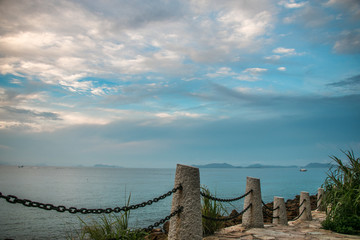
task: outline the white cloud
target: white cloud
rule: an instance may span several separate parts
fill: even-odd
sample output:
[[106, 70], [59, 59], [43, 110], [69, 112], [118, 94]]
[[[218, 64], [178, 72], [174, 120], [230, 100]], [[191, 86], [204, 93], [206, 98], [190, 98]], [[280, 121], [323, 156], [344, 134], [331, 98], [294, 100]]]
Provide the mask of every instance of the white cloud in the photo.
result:
[[282, 57], [278, 55], [272, 55], [270, 56], [265, 57], [263, 58], [267, 60], [271, 60], [275, 61], [280, 59]]
[[268, 69], [262, 68], [248, 68], [246, 69], [242, 72], [253, 74], [258, 74], [263, 73], [267, 71], [268, 71]]
[[278, 67], [277, 70], [282, 71], [286, 71], [286, 67]]
[[232, 76], [237, 74], [233, 72], [231, 68], [227, 67], [221, 67], [223, 68], [219, 68], [215, 73], [210, 73], [206, 74], [206, 76], [212, 78], [221, 77]]
[[295, 0], [287, 0], [289, 1], [284, 0], [282, 2], [281, 0], [278, 4], [285, 7], [285, 8], [289, 8], [291, 9], [304, 7], [307, 3], [307, 1], [299, 2], [295, 2]]
[[236, 76], [236, 79], [243, 81], [256, 81], [260, 80], [259, 76], [264, 73], [268, 71], [268, 69], [262, 68], [248, 68], [244, 70], [243, 73]]
[[177, 111], [173, 112], [170, 113], [168, 112], [164, 112], [156, 113], [155, 116], [157, 117], [166, 119], [170, 120], [174, 120], [178, 118], [184, 118], [182, 117], [191, 118], [198, 118], [203, 117], [203, 114], [195, 113], [180, 111]]
[[281, 54], [292, 55], [296, 53], [294, 48], [287, 48], [279, 47], [273, 50], [273, 52], [277, 54]]

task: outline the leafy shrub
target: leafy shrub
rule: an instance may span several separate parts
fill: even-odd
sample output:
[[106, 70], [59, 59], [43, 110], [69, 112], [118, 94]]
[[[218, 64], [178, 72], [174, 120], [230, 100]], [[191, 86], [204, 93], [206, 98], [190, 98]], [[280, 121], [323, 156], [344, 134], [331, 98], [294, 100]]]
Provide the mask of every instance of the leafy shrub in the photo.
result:
[[334, 160], [335, 164], [331, 166], [327, 174], [328, 175], [323, 185], [325, 192], [323, 202], [327, 208], [327, 216], [325, 220], [322, 224], [324, 228], [341, 233], [356, 234], [360, 234], [360, 159], [355, 157], [353, 151], [342, 152], [348, 157], [346, 162], [334, 156], [330, 157]]
[[[223, 206], [220, 202], [203, 197], [202, 200], [202, 215], [212, 218], [221, 218], [226, 212], [226, 211]], [[214, 232], [224, 227], [224, 222], [222, 221], [215, 221], [203, 218], [202, 219], [203, 232], [204, 236], [214, 234]], [[207, 187], [203, 186], [204, 187], [201, 187], [203, 193], [207, 195], [212, 196], [209, 189]]]

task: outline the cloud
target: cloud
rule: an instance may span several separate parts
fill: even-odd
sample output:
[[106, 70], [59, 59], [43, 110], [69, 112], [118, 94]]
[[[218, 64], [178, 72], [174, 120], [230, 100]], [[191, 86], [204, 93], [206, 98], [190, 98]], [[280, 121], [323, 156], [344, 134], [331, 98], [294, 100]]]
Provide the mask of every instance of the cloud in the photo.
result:
[[243, 69], [242, 74], [237, 75], [235, 78], [239, 80], [246, 81], [251, 81], [249, 82], [256, 81], [260, 80], [260, 75], [268, 71], [268, 69], [262, 68], [248, 68], [244, 70]]
[[278, 4], [285, 7], [286, 8], [294, 9], [295, 8], [300, 8], [305, 6], [306, 3], [307, 5], [307, 1], [299, 2], [295, 2], [295, 0], [291, 0], [287, 1], [283, 0], [285, 1], [280, 1]]
[[321, 3], [314, 1], [308, 1], [309, 4], [305, 4], [302, 8], [300, 8], [295, 12], [287, 15], [283, 18], [283, 22], [286, 24], [297, 24], [310, 29], [314, 28], [317, 29], [321, 27], [325, 26], [335, 19], [336, 17], [328, 13], [327, 11]]
[[[14, 163], [20, 159], [25, 159], [23, 164], [37, 164], [45, 161], [50, 165], [72, 165], [77, 164], [92, 165], [106, 156], [106, 163], [129, 167], [135, 167], [139, 164], [144, 167], [174, 167], [176, 163], [193, 164], [197, 162], [212, 159], [226, 159], [230, 163], [244, 164], [248, 161], [258, 161], [265, 158], [270, 162], [278, 161], [283, 164], [296, 153], [296, 155], [309, 161], [316, 160], [321, 156], [325, 158], [330, 154], [328, 147], [319, 152], [316, 148], [319, 144], [325, 145], [344, 146], [350, 142], [358, 142], [359, 131], [357, 126], [360, 119], [358, 112], [360, 99], [359, 95], [341, 97], [299, 96], [243, 93], [218, 85], [214, 85], [213, 92], [207, 92], [213, 96], [213, 104], [219, 104], [219, 110], [229, 110], [234, 115], [230, 118], [215, 119], [199, 118], [178, 118], [173, 121], [159, 123], [159, 118], [143, 118], [131, 121], [127, 120], [119, 120], [101, 125], [94, 124], [70, 126], [54, 132], [50, 135], [38, 132], [22, 135], [16, 134], [12, 131], [3, 131], [0, 135], [0, 144], [9, 147], [1, 150], [1, 155], [10, 162]], [[72, 149], [64, 152], [63, 149]], [[269, 160], [266, 156], [272, 156]]]
[[330, 7], [338, 8], [344, 13], [348, 13], [345, 15], [350, 15], [350, 17], [352, 20], [356, 20], [360, 19], [360, 5], [359, 1], [355, 0], [328, 0], [328, 2], [324, 5]]
[[277, 70], [282, 71], [286, 71], [286, 67], [278, 67]]
[[275, 61], [279, 60], [281, 57], [282, 56], [276, 55], [270, 55], [272, 56], [267, 56], [263, 58], [267, 60]]
[[336, 53], [343, 54], [356, 54], [360, 53], [360, 29], [354, 29], [356, 30], [348, 31], [350, 30], [344, 31], [338, 36], [338, 40], [334, 44], [333, 48]]
[[273, 52], [277, 54], [293, 55], [296, 53], [294, 48], [287, 48], [279, 47], [273, 50]]
[[49, 1], [44, 3], [36, 1], [31, 4], [26, 1], [14, 3], [10, 1], [2, 2], [1, 18], [3, 22], [0, 36], [1, 52], [8, 57], [0, 67], [1, 74], [21, 75], [32, 78], [36, 77], [47, 84], [59, 85], [68, 91], [98, 95], [103, 93], [95, 83], [83, 81], [84, 78], [112, 75], [117, 79], [125, 76], [129, 79], [135, 75], [153, 73], [185, 77], [192, 75], [196, 68], [186, 63], [187, 60], [195, 63], [228, 61], [247, 51], [257, 51], [261, 39], [269, 34], [273, 26], [274, 18], [270, 11], [275, 9], [266, 1], [258, 0], [247, 4], [232, 2], [221, 3], [214, 1], [199, 3], [195, 1], [183, 2], [152, 1], [146, 4], [141, 4], [137, 1], [132, 2], [122, 1], [117, 2], [111, 1], [92, 3], [85, 1], [72, 2], [66, 1]]
[[356, 75], [345, 79], [341, 81], [336, 82], [328, 84], [328, 86], [340, 87], [349, 86], [351, 87], [360, 86], [360, 75]]
[[267, 70], [268, 72], [268, 69], [262, 68], [248, 68], [243, 71], [243, 72], [252, 74], [253, 75], [254, 75], [266, 72]]
[[231, 68], [227, 67], [221, 67], [223, 68], [219, 68], [215, 73], [209, 73], [205, 75], [208, 77], [213, 78], [222, 77], [231, 76], [238, 75], [234, 72], [233, 72]]
[[52, 126], [57, 124], [53, 122], [58, 122], [62, 120], [62, 119], [58, 113], [50, 112], [40, 111], [29, 109], [17, 108], [5, 106], [0, 107], [0, 129], [13, 129], [21, 131], [42, 131], [50, 128], [48, 127]]

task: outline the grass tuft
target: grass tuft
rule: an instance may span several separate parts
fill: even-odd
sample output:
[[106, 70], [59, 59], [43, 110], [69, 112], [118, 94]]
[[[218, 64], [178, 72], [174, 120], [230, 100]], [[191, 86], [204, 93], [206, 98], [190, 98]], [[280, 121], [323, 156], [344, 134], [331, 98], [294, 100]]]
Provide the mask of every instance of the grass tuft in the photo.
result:
[[[221, 203], [217, 201], [208, 199], [209, 198], [202, 197], [202, 215], [213, 218], [220, 218], [226, 214], [227, 213], [225, 209]], [[222, 221], [215, 221], [202, 218], [203, 233], [204, 235], [205, 236], [214, 234], [214, 232], [224, 227], [224, 222]], [[203, 193], [204, 193], [211, 196], [210, 190], [205, 186], [201, 187]]]
[[[134, 230], [128, 228], [128, 222], [130, 215], [130, 210], [129, 210], [119, 215], [113, 214], [108, 214], [110, 215], [103, 214], [96, 219], [92, 219], [92, 223], [90, 224], [86, 222], [81, 218], [79, 217], [80, 222], [82, 227], [80, 231], [77, 231], [77, 237], [68, 237], [72, 240], [76, 239], [83, 240], [127, 240], [140, 240], [144, 239], [147, 233], [141, 230], [136, 229]], [[130, 193], [127, 201], [126, 206], [129, 206], [131, 195]]]

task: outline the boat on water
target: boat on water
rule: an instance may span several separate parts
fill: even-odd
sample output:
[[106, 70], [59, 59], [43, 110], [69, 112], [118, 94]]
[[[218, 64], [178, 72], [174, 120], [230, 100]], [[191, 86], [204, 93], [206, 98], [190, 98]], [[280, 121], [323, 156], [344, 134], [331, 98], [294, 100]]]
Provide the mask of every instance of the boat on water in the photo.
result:
[[299, 172], [306, 172], [308, 170], [303, 168], [299, 170], [301, 171]]

